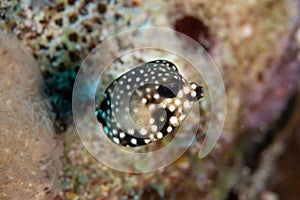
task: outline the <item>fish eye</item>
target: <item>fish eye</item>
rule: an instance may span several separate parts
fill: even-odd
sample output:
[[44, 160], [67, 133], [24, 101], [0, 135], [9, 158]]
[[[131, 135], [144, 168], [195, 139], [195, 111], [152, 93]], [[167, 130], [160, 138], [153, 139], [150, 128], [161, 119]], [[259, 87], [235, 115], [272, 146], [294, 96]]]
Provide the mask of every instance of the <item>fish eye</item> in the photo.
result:
[[165, 98], [172, 98], [176, 97], [177, 94], [179, 89], [177, 85], [175, 84], [168, 86], [167, 87], [162, 85], [159, 86], [158, 91], [159, 95]]

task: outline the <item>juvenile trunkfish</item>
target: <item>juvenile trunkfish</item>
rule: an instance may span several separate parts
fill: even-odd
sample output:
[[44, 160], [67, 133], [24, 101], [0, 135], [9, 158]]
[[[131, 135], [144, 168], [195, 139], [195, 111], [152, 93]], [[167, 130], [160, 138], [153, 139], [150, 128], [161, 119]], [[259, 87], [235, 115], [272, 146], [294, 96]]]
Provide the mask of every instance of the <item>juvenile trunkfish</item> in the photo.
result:
[[[166, 60], [155, 60], [141, 65], [126, 72], [114, 80], [106, 89], [104, 93], [104, 98], [96, 108], [95, 113], [98, 120], [102, 125], [104, 133], [115, 143], [123, 146], [134, 147], [146, 145], [158, 140], [169, 134], [175, 135], [181, 123], [184, 119], [193, 105], [204, 96], [204, 88], [196, 83], [187, 81], [179, 72], [177, 68], [173, 63]], [[134, 126], [124, 126], [129, 120], [129, 116], [134, 123]]]

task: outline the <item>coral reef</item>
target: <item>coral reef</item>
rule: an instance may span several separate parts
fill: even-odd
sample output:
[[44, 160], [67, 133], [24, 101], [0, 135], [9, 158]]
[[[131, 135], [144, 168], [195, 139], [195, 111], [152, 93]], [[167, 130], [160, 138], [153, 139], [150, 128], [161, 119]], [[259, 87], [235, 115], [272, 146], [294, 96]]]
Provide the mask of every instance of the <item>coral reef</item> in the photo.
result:
[[58, 169], [60, 164], [59, 157], [59, 143], [54, 137], [54, 132], [52, 118], [49, 113], [49, 106], [42, 96], [42, 89], [43, 83], [41, 74], [37, 64], [24, 45], [19, 42], [17, 38], [0, 33], [0, 111], [1, 109], [0, 120], [0, 197], [2, 200], [17, 199], [52, 199], [57, 195], [59, 190], [58, 183]]
[[[271, 1], [254, 1], [244, 2], [232, 0], [233, 1], [226, 1], [221, 4], [214, 1], [191, 1], [184, 3], [177, 1], [174, 2], [174, 10], [170, 9], [170, 15], [176, 29], [183, 19], [181, 18], [190, 19], [186, 16], [193, 16], [193, 21], [196, 19], [209, 28], [202, 28], [203, 35], [207, 35], [206, 40], [210, 41], [211, 46], [210, 51], [212, 56], [216, 61], [222, 72], [225, 83], [227, 87], [227, 97], [230, 99], [228, 107], [228, 117], [233, 124], [237, 123], [235, 119], [243, 117], [244, 128], [250, 127], [251, 128], [259, 127], [277, 118], [283, 105], [272, 105], [272, 109], [269, 102], [265, 104], [261, 103], [265, 96], [269, 96], [272, 100], [279, 99], [279, 96], [271, 96], [267, 93], [277, 94], [273, 90], [278, 90], [278, 86], [268, 83], [274, 81], [275, 77], [281, 75], [277, 71], [277, 60], [286, 52], [293, 56], [293, 53], [286, 50], [288, 39], [293, 32], [294, 27], [298, 25], [294, 23], [296, 15], [295, 11], [291, 6], [296, 3], [288, 1], [281, 1], [277, 2]], [[177, 30], [190, 35], [196, 33], [189, 33], [188, 27]], [[202, 44], [203, 36], [199, 35], [198, 41]], [[281, 69], [284, 70], [296, 71], [295, 67], [292, 69]], [[243, 76], [243, 79], [237, 79], [238, 76]], [[263, 111], [267, 113], [262, 115]], [[266, 119], [269, 117], [273, 119]]]
[[[131, 0], [127, 1], [104, 1], [82, 0], [51, 1], [27, 0], [21, 3], [16, 1], [5, 6], [0, 13], [1, 18], [0, 25], [3, 29], [14, 34], [31, 49], [44, 75], [47, 93], [60, 122], [69, 125], [64, 136], [65, 144], [63, 163], [64, 173], [61, 178], [61, 185], [64, 192], [61, 198], [72, 199], [184, 199], [223, 199], [273, 197], [278, 195], [267, 189], [277, 188], [271, 184], [272, 159], [277, 161], [290, 148], [276, 150], [276, 144], [286, 145], [288, 139], [281, 138], [293, 128], [296, 130], [298, 120], [289, 125], [290, 116], [283, 115], [283, 113], [298, 87], [300, 34], [299, 23], [299, 2], [295, 0], [253, 0], [249, 1], [233, 0], [220, 1], [212, 0], [166, 1], [162, 0], [148, 1]], [[211, 154], [203, 160], [198, 159], [197, 154], [201, 144], [202, 137], [178, 160], [170, 166], [155, 173], [141, 174], [119, 173], [100, 164], [89, 155], [75, 135], [76, 131], [74, 125], [70, 125], [65, 120], [70, 113], [71, 106], [70, 101], [73, 82], [81, 62], [97, 44], [113, 34], [131, 28], [143, 27], [154, 26], [172, 28], [189, 36], [201, 44], [209, 52], [221, 71], [226, 86], [227, 104], [227, 112], [225, 125], [221, 138]], [[144, 54], [135, 54], [132, 60], [116, 60], [106, 82], [109, 82], [123, 70], [125, 65], [133, 66], [140, 62], [145, 62], [148, 57]], [[197, 60], [198, 55], [186, 46], [180, 46], [182, 41], [173, 39], [174, 48], [186, 48]], [[119, 48], [130, 49], [129, 43], [138, 44], [139, 41], [121, 41], [117, 44]], [[209, 117], [209, 107], [202, 107], [205, 114], [203, 125]], [[270, 156], [270, 160], [265, 160], [264, 153]], [[280, 191], [280, 198], [284, 198], [284, 192]], [[149, 41], [157, 36], [149, 35]], [[278, 167], [281, 174], [286, 173]], [[170, 42], [167, 37], [164, 42]], [[84, 120], [80, 126], [85, 126]], [[24, 80], [24, 84], [31, 83]], [[282, 126], [286, 128], [281, 132]], [[186, 70], [186, 74], [192, 73]]]
[[[137, 177], [144, 183], [147, 176], [151, 176], [151, 183], [134, 187], [132, 179], [125, 181], [132, 186], [137, 199], [142, 198], [145, 194], [151, 196], [157, 194], [156, 198], [172, 198], [173, 195], [182, 196], [190, 195], [190, 199], [205, 197], [209, 199], [223, 199], [230, 195], [230, 190], [240, 177], [243, 171], [252, 170], [253, 163], [259, 165], [257, 154], [253, 154], [254, 147], [257, 140], [260, 145], [266, 141], [264, 148], [268, 148], [270, 141], [264, 138], [267, 134], [268, 129], [273, 127], [272, 122], [276, 121], [283, 111], [288, 100], [297, 88], [297, 78], [299, 74], [298, 53], [299, 45], [296, 41], [296, 31], [299, 27], [297, 22], [298, 14], [292, 7], [298, 7], [297, 3], [293, 1], [282, 1], [278, 2], [268, 1], [252, 2], [228, 1], [220, 3], [215, 1], [174, 1], [168, 4], [160, 3], [160, 15], [150, 22], [154, 25], [158, 25], [166, 27], [171, 27], [192, 37], [205, 47], [216, 61], [222, 73], [226, 86], [228, 103], [226, 121], [223, 133], [218, 144], [210, 156], [202, 160], [197, 160], [195, 153], [199, 148], [199, 142], [193, 148], [177, 162], [157, 174], [137, 175], [131, 175], [130, 178]], [[113, 180], [121, 178], [122, 182], [126, 178], [119, 174], [112, 173], [109, 179]], [[115, 196], [109, 188], [107, 192], [100, 192], [102, 197]], [[182, 165], [188, 167], [184, 170], [180, 168], [179, 172], [187, 176], [172, 176]], [[118, 61], [124, 65], [134, 66], [134, 61], [122, 60]], [[116, 195], [121, 198], [133, 198], [133, 196], [124, 196], [121, 188]], [[136, 60], [144, 60], [146, 55], [135, 55]], [[120, 41], [119, 46], [126, 49], [127, 41]], [[78, 165], [79, 159], [71, 159], [72, 166]], [[162, 182], [167, 183], [164, 189], [156, 187]], [[252, 197], [256, 198], [264, 191], [258, 190]], [[115, 70], [122, 71], [122, 65], [116, 64]], [[189, 182], [187, 177], [197, 177], [197, 180]], [[179, 47], [174, 44], [180, 41], [172, 40], [175, 49]], [[95, 188], [88, 182], [88, 189]], [[169, 187], [182, 188], [174, 191]], [[71, 151], [66, 148], [68, 156]], [[194, 187], [190, 187], [192, 183], [197, 185]], [[73, 188], [72, 194], [77, 193]], [[188, 176], [186, 170], [191, 172]], [[154, 20], [160, 18], [159, 22]], [[84, 170], [79, 172], [85, 174]], [[139, 43], [135, 41], [131, 43]]]
[[62, 126], [65, 126], [69, 119], [71, 110], [71, 92], [76, 73], [82, 61], [94, 47], [106, 38], [115, 33], [130, 28], [131, 23], [136, 27], [146, 21], [145, 17], [141, 17], [138, 21], [131, 22], [131, 18], [138, 11], [134, 8], [140, 4], [134, 1], [130, 3], [114, 1], [72, 0], [65, 1], [61, 0], [55, 2], [38, 0], [36, 1], [27, 0], [20, 2], [16, 2], [7, 7], [2, 20], [0, 20], [0, 27], [7, 32], [14, 34], [32, 49], [33, 55], [37, 60], [45, 78], [46, 93], [49, 97], [55, 113]]

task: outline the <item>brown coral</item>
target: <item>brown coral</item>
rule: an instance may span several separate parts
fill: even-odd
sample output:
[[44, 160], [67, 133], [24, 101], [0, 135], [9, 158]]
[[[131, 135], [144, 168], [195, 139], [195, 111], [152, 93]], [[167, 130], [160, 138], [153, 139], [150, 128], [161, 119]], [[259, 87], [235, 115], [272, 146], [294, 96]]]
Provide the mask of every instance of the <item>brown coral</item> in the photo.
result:
[[41, 74], [36, 63], [26, 48], [14, 37], [0, 33], [0, 108], [1, 112], [0, 117], [0, 147], [0, 198], [4, 200], [13, 199], [52, 199], [57, 192], [57, 173], [58, 161], [57, 142], [54, 138], [54, 134], [51, 118], [49, 114], [49, 107], [43, 99], [41, 95], [42, 89], [42, 81]]

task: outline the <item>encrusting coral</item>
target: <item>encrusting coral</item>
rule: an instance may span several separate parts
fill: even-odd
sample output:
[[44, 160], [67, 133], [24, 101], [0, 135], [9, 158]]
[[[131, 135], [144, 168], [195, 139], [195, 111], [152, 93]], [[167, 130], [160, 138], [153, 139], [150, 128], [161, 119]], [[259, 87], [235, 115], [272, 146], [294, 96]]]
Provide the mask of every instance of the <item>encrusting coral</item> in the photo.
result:
[[[0, 28], [9, 33], [13, 33], [29, 47], [32, 49], [33, 56], [35, 57], [45, 78], [46, 92], [52, 105], [52, 108], [56, 115], [56, 118], [60, 120], [60, 125], [65, 125], [69, 118], [71, 111], [71, 93], [76, 74], [82, 61], [95, 46], [108, 37], [116, 32], [120, 31], [121, 27], [127, 27], [130, 21], [128, 21], [129, 15], [134, 15], [135, 11], [130, 8], [124, 10], [123, 1], [103, 1], [83, 0], [53, 1], [25, 0], [20, 3], [16, 1], [6, 7], [6, 11], [0, 21]], [[141, 22], [145, 17], [141, 17]]]
[[57, 171], [60, 165], [58, 160], [59, 154], [59, 143], [55, 140], [53, 125], [49, 111], [49, 106], [42, 96], [42, 91], [43, 83], [40, 71], [34, 59], [25, 47], [14, 37], [0, 33], [0, 133], [0, 200], [16, 199], [33, 200], [53, 199], [58, 192], [57, 183]]

